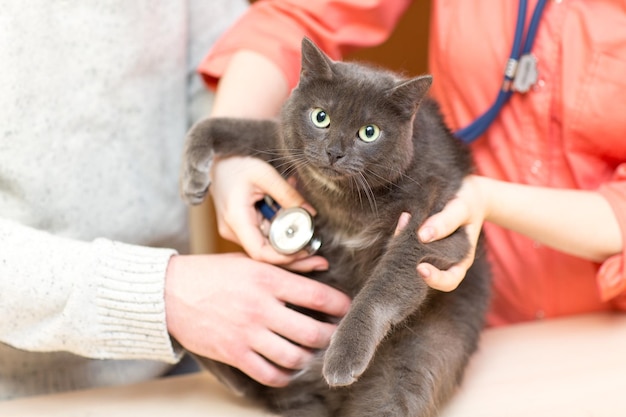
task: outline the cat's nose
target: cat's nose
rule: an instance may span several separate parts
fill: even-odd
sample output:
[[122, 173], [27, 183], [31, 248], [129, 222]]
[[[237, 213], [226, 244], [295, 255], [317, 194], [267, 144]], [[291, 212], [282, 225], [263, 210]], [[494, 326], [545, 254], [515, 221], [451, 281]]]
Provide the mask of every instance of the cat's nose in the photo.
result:
[[332, 165], [345, 156], [345, 154], [343, 150], [330, 148], [331, 149], [326, 149], [326, 153], [330, 164]]

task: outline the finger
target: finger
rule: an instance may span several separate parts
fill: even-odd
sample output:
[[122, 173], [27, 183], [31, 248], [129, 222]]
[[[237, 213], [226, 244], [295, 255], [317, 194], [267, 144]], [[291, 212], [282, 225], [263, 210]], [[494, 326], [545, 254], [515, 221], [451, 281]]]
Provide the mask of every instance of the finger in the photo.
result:
[[[314, 349], [320, 349], [328, 346], [332, 335], [336, 328], [334, 324], [322, 322], [283, 305], [280, 305], [279, 310], [277, 309], [268, 322], [268, 328], [278, 334], [304, 347]], [[299, 368], [289, 368], [293, 370]]]
[[236, 198], [226, 206], [215, 204], [218, 231], [221, 237], [238, 244], [241, 245], [242, 241], [242, 230], [248, 230], [245, 234], [258, 234], [254, 241], [261, 241], [263, 237], [260, 230], [257, 225], [260, 224], [262, 216], [254, 208], [252, 203], [248, 201], [249, 197], [246, 195], [232, 194]]
[[[282, 207], [304, 207], [313, 215], [317, 214], [313, 207], [309, 205], [299, 192], [270, 165], [263, 166], [263, 170], [257, 178], [256, 185], [269, 195]], [[291, 183], [295, 184], [294, 179]]]
[[237, 363], [231, 363], [231, 365], [236, 367], [258, 382], [264, 385], [274, 387], [282, 387], [287, 385], [291, 380], [291, 373], [288, 371], [277, 367], [257, 353], [253, 351], [249, 351], [238, 360]]
[[[289, 256], [280, 254], [273, 249], [265, 235], [263, 234], [259, 224], [258, 212], [249, 205], [243, 203], [240, 205], [236, 205], [226, 213], [227, 217], [224, 220], [224, 229], [219, 229], [220, 235], [226, 238], [226, 232], [231, 231], [235, 236], [228, 239], [239, 244], [246, 252], [253, 259], [274, 264], [286, 264], [295, 260], [298, 256]], [[303, 258], [306, 254], [298, 255]]]
[[406, 212], [402, 212], [400, 216], [395, 230], [394, 233], [394, 237], [398, 236], [401, 231], [407, 226], [411, 217], [410, 213]]
[[295, 305], [331, 315], [335, 317], [343, 317], [347, 312], [350, 306], [350, 298], [342, 292], [322, 283], [297, 275], [284, 271], [278, 270], [286, 275], [272, 281], [278, 286], [274, 289], [275, 296], [282, 301]]
[[227, 220], [221, 221], [218, 218], [218, 231], [220, 236], [241, 246], [250, 258], [261, 261], [278, 265], [289, 265], [294, 264], [294, 268], [287, 268], [302, 272], [306, 272], [314, 270], [323, 270], [327, 269], [327, 261], [320, 257], [300, 263], [299, 259], [305, 259], [311, 256], [304, 252], [291, 255], [286, 255], [278, 253], [272, 246], [267, 237], [267, 233], [270, 223], [259, 214], [256, 223], [252, 222], [240, 222], [241, 216], [245, 215], [246, 210], [237, 211], [230, 212], [228, 217], [233, 222], [237, 222], [231, 227]]
[[[281, 266], [290, 264], [296, 262], [300, 259], [309, 256], [305, 253], [299, 253], [292, 255], [286, 255], [278, 253], [271, 245], [268, 239], [263, 236], [262, 241], [253, 245], [244, 243], [242, 245], [251, 258], [256, 260]], [[250, 244], [251, 240], [242, 240]]]
[[289, 176], [291, 177], [287, 178], [287, 181], [290, 186], [294, 188], [296, 187], [297, 181], [295, 176]]
[[241, 244], [233, 230], [227, 223], [221, 220], [221, 217], [217, 217], [217, 232], [222, 238], [241, 246]]
[[460, 264], [455, 265], [445, 271], [442, 271], [430, 264], [426, 263], [422, 263], [417, 266], [417, 271], [424, 280], [430, 287], [440, 291], [447, 292], [455, 290], [461, 282], [466, 274], [467, 268]]
[[441, 239], [450, 235], [461, 226], [467, 224], [469, 220], [469, 211], [466, 204], [460, 199], [456, 198], [446, 204], [443, 210], [429, 217], [420, 228], [418, 232], [418, 236], [422, 242], [426, 243]]
[[312, 359], [313, 353], [309, 350], [299, 346], [271, 331], [268, 331], [261, 334], [252, 342], [251, 346], [255, 351], [274, 364], [286, 369], [293, 370], [299, 370], [305, 367], [308, 362]]
[[221, 236], [240, 245], [251, 258], [260, 261], [281, 265], [290, 263], [294, 261], [309, 256], [305, 253], [290, 255], [279, 254], [271, 245], [263, 231], [261, 226], [265, 221], [259, 211], [255, 209], [250, 201], [243, 200], [241, 201], [233, 201], [224, 213], [223, 221], [218, 222], [218, 229]]
[[324, 258], [320, 256], [308, 256], [308, 257], [291, 262], [282, 266], [289, 270], [297, 272], [324, 271], [328, 270], [329, 266], [328, 261]]

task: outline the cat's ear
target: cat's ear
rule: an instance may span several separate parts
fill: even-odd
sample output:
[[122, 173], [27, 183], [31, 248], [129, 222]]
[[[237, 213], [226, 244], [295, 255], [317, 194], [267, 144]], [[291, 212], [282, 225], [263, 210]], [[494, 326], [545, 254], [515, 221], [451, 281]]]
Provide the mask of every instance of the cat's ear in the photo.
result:
[[400, 108], [413, 112], [418, 106], [428, 91], [432, 83], [432, 75], [424, 75], [400, 82], [389, 91], [389, 98]]
[[300, 78], [311, 78], [332, 79], [332, 62], [329, 57], [324, 54], [311, 40], [306, 37], [304, 37], [302, 41], [302, 58]]

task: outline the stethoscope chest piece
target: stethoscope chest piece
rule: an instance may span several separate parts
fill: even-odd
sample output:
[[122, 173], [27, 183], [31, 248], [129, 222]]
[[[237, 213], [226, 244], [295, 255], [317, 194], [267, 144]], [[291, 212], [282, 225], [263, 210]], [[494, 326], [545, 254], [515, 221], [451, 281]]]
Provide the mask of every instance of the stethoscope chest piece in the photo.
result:
[[288, 255], [296, 253], [302, 250], [306, 250], [310, 254], [314, 254], [321, 246], [321, 240], [314, 236], [314, 223], [313, 218], [308, 211], [300, 207], [296, 207], [284, 209], [282, 208], [270, 198], [268, 197], [258, 203], [257, 206], [265, 218], [269, 220], [270, 224], [266, 234], [272, 246], [277, 252]]

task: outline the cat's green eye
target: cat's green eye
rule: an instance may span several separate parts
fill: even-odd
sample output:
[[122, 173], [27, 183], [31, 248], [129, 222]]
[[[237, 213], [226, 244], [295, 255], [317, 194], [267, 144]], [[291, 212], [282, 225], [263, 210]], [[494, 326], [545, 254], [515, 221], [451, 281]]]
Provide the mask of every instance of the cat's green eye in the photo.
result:
[[316, 108], [312, 110], [311, 115], [311, 119], [313, 123], [316, 127], [323, 128], [327, 128], [330, 124], [330, 119], [329, 115], [322, 109], [320, 108]]
[[360, 139], [366, 142], [372, 142], [378, 139], [380, 135], [380, 130], [378, 126], [373, 124], [369, 124], [361, 127], [358, 132], [358, 135]]

